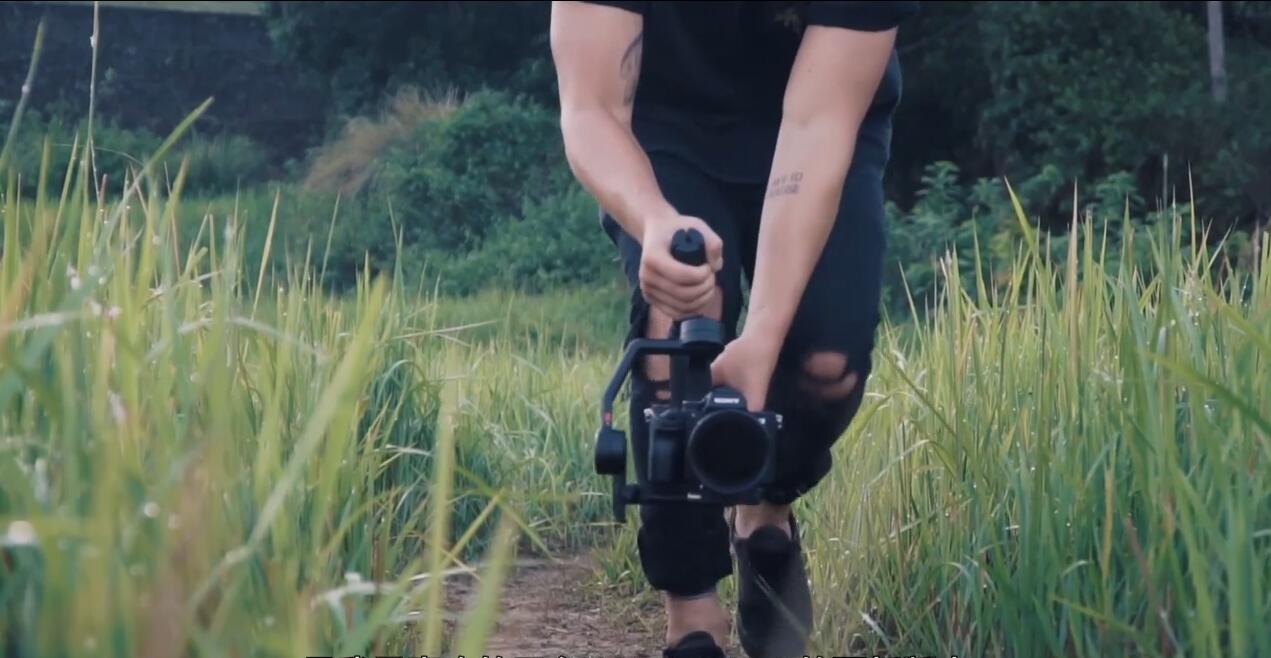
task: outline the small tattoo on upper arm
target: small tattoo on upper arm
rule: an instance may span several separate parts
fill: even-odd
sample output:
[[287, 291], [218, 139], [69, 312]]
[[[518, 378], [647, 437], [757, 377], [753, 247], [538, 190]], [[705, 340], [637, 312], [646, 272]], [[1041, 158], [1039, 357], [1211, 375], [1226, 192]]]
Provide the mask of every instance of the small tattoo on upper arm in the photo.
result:
[[791, 195], [798, 193], [803, 174], [802, 171], [772, 177], [768, 193], [766, 198], [772, 198], [780, 196]]
[[631, 105], [634, 100], [641, 66], [643, 42], [643, 31], [641, 31], [626, 48], [620, 63], [620, 75], [625, 84], [624, 99], [624, 104]]

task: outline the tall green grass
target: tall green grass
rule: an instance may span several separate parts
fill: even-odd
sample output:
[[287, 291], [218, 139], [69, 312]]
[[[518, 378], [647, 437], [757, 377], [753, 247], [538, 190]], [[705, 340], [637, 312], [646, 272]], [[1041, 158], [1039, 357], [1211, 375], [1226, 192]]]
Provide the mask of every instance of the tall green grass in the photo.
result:
[[[499, 587], [514, 548], [551, 553], [600, 547], [601, 582], [644, 593], [629, 525], [615, 533], [607, 522], [607, 490], [589, 467], [596, 399], [614, 363], [622, 319], [618, 292], [596, 290], [542, 299], [492, 293], [470, 300], [436, 299], [427, 288], [365, 277], [351, 295], [331, 298], [318, 287], [324, 255], [317, 245], [292, 262], [268, 247], [257, 262], [243, 256], [239, 215], [206, 213], [194, 237], [179, 235], [183, 175], [168, 188], [142, 172], [117, 199], [96, 196], [88, 161], [78, 157], [61, 170], [45, 165], [36, 197], [21, 198], [15, 172], [6, 172], [0, 299], [0, 523], [3, 533], [2, 621], [7, 655], [280, 655], [430, 651], [453, 639], [474, 650], [497, 614], [498, 594], [489, 588], [463, 630], [427, 574], [493, 568], [483, 582]], [[816, 647], [824, 654], [851, 651], [1002, 656], [1187, 655], [1260, 655], [1268, 650], [1268, 449], [1271, 250], [1263, 243], [1253, 272], [1229, 272], [1190, 216], [1145, 236], [1155, 256], [1151, 271], [1138, 271], [1128, 253], [1111, 255], [1091, 226], [1077, 223], [1066, 261], [1051, 262], [1040, 238], [1027, 231], [1010, 281], [998, 287], [946, 270], [941, 302], [912, 325], [883, 327], [866, 404], [837, 447], [834, 475], [799, 505], [818, 602]], [[276, 217], [258, 217], [267, 239], [275, 233]]]
[[[583, 423], [556, 420], [541, 404], [582, 404], [582, 396], [559, 393], [549, 403], [487, 383], [510, 380], [483, 365], [480, 350], [462, 343], [462, 328], [438, 326], [437, 300], [382, 279], [364, 276], [349, 296], [325, 296], [318, 285], [325, 253], [312, 248], [274, 274], [270, 244], [278, 218], [267, 216], [266, 245], [254, 261], [243, 256], [240, 216], [207, 214], [193, 236], [178, 233], [185, 166], [168, 182], [153, 167], [200, 112], [195, 112], [123, 186], [103, 189], [95, 181], [92, 134], [77, 138], [69, 161], [54, 162], [47, 139], [39, 172], [16, 172], [0, 157], [0, 179], [5, 181], [0, 279], [0, 634], [4, 655], [220, 656], [377, 655], [478, 650], [498, 608], [497, 590], [518, 543], [542, 549], [566, 532], [557, 508], [578, 500], [575, 487], [561, 479], [555, 500], [483, 480], [485, 435], [499, 433], [472, 413], [472, 403], [520, 405], [495, 419], [509, 428], [506, 443], [525, 431], [556, 441]], [[475, 571], [484, 584], [472, 610], [443, 610], [439, 576], [456, 571]], [[539, 368], [547, 391], [578, 367]], [[22, 197], [22, 175], [40, 178], [34, 198]], [[559, 468], [522, 466], [526, 481]], [[530, 452], [506, 456], [544, 461]]]
[[[1271, 249], [1264, 241], [1252, 272], [1226, 272], [1194, 216], [1174, 217], [1173, 224], [1127, 239], [1122, 255], [1105, 253], [1105, 240], [1088, 224], [1075, 222], [1066, 261], [1051, 262], [1036, 235], [1028, 234], [1008, 285], [993, 291], [981, 279], [964, 286], [955, 269], [945, 271], [942, 304], [909, 332], [882, 331], [875, 374], [859, 417], [837, 447], [834, 475], [802, 505], [820, 603], [818, 645], [828, 652], [846, 647], [878, 653], [977, 656], [1203, 656], [1271, 654], [1271, 379]], [[1133, 240], [1148, 241], [1154, 256], [1150, 272], [1134, 269]]]

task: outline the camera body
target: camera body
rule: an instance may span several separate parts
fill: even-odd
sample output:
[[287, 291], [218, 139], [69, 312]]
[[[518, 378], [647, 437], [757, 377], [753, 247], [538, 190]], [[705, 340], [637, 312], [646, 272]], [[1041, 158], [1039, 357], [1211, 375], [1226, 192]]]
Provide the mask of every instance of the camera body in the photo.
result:
[[771, 482], [777, 435], [782, 420], [772, 412], [748, 412], [742, 394], [726, 386], [712, 388], [702, 399], [685, 401], [678, 405], [655, 404], [644, 411], [649, 427], [649, 454], [645, 480], [649, 483], [664, 485], [684, 484], [684, 497], [728, 504], [758, 502], [761, 487]]
[[[775, 476], [776, 446], [782, 423], [780, 415], [766, 411], [750, 412], [742, 393], [728, 386], [712, 386], [710, 364], [723, 349], [722, 324], [710, 318], [692, 317], [675, 324], [670, 340], [638, 339], [630, 342], [602, 400], [602, 422], [596, 438], [595, 471], [613, 478], [613, 509], [618, 521], [625, 519], [625, 505], [652, 502], [728, 505], [759, 503]], [[612, 403], [637, 359], [653, 354], [669, 355], [672, 364], [670, 400], [656, 401], [642, 410], [648, 428], [646, 461], [635, 465], [636, 483], [627, 484], [627, 436], [612, 426]], [[704, 244], [699, 233], [690, 229], [676, 233], [671, 250], [680, 261], [695, 265], [705, 261]]]

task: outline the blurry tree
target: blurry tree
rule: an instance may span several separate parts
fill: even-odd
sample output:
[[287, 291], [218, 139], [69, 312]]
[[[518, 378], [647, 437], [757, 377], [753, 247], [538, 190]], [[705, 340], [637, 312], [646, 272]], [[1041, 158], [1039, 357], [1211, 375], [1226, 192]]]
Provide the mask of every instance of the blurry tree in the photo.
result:
[[1192, 181], [1204, 213], [1225, 222], [1244, 222], [1271, 212], [1266, 174], [1271, 143], [1258, 113], [1271, 103], [1271, 4], [1259, 2], [1224, 2], [1222, 38], [1228, 103], [1214, 101], [1209, 64], [1208, 10], [1205, 2], [953, 2], [924, 4], [922, 16], [901, 32], [900, 49], [905, 77], [905, 97], [897, 118], [890, 193], [903, 204], [913, 204], [927, 164], [939, 160], [953, 161], [968, 178], [1007, 177], [1020, 189], [1030, 189], [1029, 208], [1063, 228], [1069, 215], [1072, 184], [1090, 184], [1118, 172], [1130, 172], [1149, 209], [1159, 205], [1158, 193], [1185, 198]]
[[397, 87], [407, 83], [428, 93], [444, 93], [453, 88], [470, 89], [486, 86], [547, 95], [550, 91], [550, 69], [546, 67], [549, 3], [521, 1], [479, 2], [379, 2], [264, 2], [271, 35], [284, 54], [313, 71], [334, 93], [337, 114], [359, 113], [370, 109]]

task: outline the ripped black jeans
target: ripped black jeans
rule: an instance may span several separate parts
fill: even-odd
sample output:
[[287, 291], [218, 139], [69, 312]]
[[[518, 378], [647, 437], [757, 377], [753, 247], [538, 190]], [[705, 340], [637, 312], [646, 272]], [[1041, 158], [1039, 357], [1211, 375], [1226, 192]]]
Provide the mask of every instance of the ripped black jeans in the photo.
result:
[[[844, 188], [836, 221], [808, 284], [784, 344], [770, 387], [766, 408], [784, 415], [785, 429], [778, 451], [778, 492], [769, 502], [787, 505], [819, 483], [831, 469], [831, 448], [859, 409], [868, 378], [879, 315], [884, 238], [882, 174], [887, 148], [875, 149], [859, 147]], [[765, 185], [717, 181], [678, 157], [654, 152], [649, 155], [663, 195], [682, 214], [703, 218], [724, 241], [724, 265], [716, 280], [723, 293], [722, 317], [727, 341], [735, 337], [743, 301], [741, 275], [752, 281]], [[712, 505], [641, 505], [638, 550], [644, 572], [653, 588], [679, 596], [706, 592], [732, 572], [728, 528], [721, 509]], [[649, 308], [639, 289], [638, 275], [641, 246], [605, 214], [601, 223], [617, 247], [631, 288], [629, 341], [645, 334]], [[630, 417], [635, 461], [639, 470], [647, 463], [647, 428], [641, 412], [667, 383], [650, 381], [641, 364], [636, 364], [631, 375]], [[857, 377], [855, 386], [844, 385], [852, 372]]]

